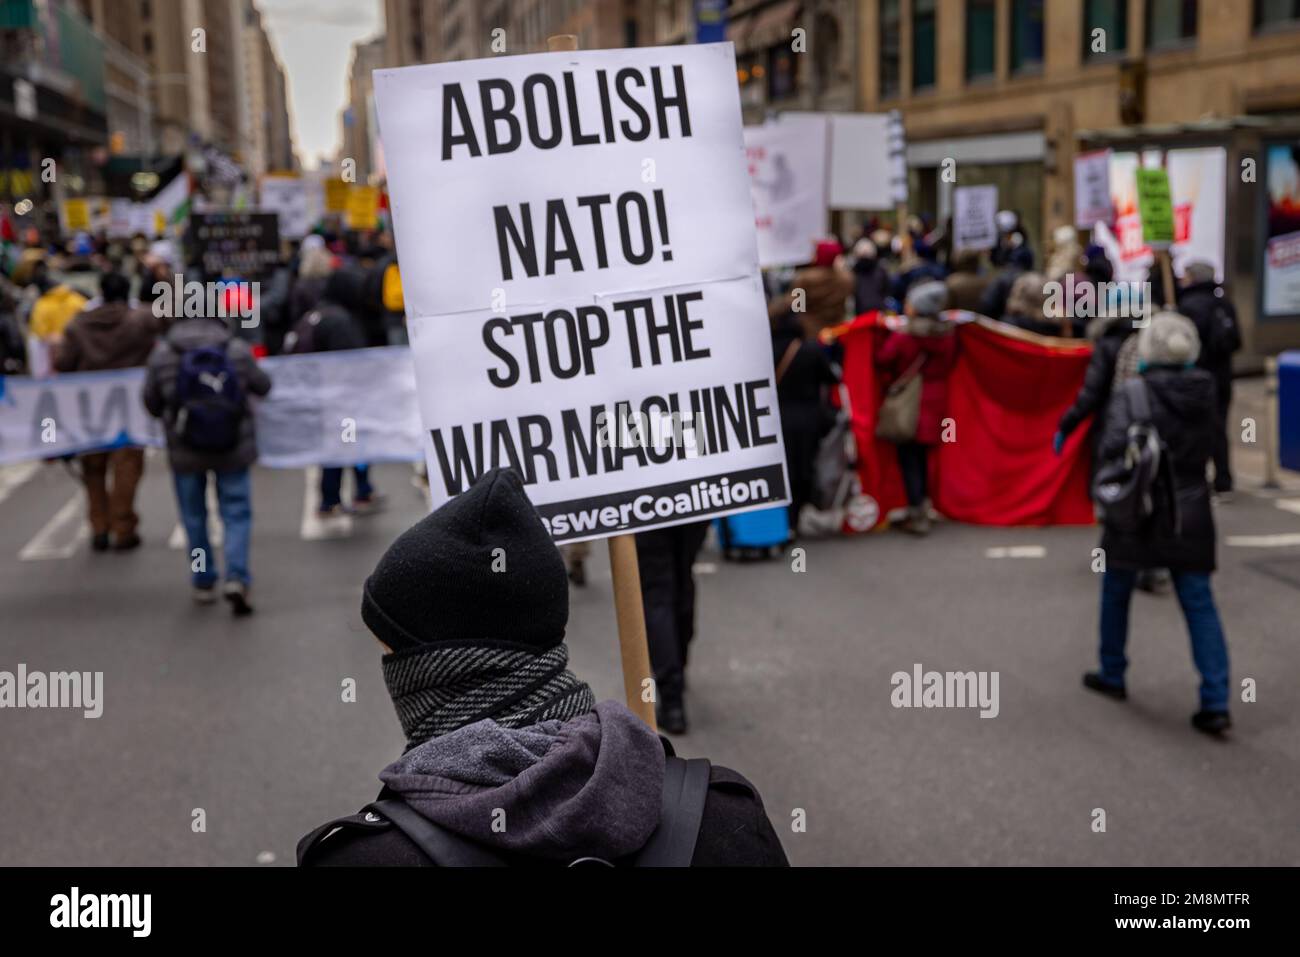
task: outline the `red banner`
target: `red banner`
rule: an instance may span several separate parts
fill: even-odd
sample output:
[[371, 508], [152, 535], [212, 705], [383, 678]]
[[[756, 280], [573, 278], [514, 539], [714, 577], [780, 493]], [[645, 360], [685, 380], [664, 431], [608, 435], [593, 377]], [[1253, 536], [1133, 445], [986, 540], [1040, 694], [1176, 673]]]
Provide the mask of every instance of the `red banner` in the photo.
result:
[[[1057, 422], [1080, 388], [1091, 352], [1088, 343], [1043, 337], [985, 320], [964, 323], [959, 330], [958, 359], [949, 379], [947, 412], [953, 441], [941, 443], [931, 457], [930, 492], [936, 509], [952, 520], [998, 526], [1027, 525], [1092, 524], [1094, 514], [1088, 491], [1089, 454], [1086, 423], [1072, 434], [1059, 458], [1050, 447]], [[880, 328], [896, 321], [871, 312], [855, 319], [838, 337], [844, 348], [844, 379], [850, 395], [853, 426], [859, 449], [859, 472], [863, 493], [877, 502], [881, 521], [891, 510], [906, 505], [893, 444], [875, 439], [875, 423], [884, 388], [874, 364], [874, 351], [883, 333]]]

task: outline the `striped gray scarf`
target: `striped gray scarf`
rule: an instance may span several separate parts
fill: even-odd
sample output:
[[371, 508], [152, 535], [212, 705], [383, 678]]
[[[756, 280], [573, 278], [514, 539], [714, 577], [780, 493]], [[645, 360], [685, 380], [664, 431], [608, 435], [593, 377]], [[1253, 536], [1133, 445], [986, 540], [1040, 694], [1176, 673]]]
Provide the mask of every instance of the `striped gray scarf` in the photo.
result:
[[549, 719], [567, 720], [594, 708], [594, 697], [588, 685], [567, 670], [568, 650], [563, 643], [542, 653], [490, 646], [436, 645], [385, 656], [382, 663], [385, 682], [410, 747], [487, 717], [508, 728], [521, 728]]

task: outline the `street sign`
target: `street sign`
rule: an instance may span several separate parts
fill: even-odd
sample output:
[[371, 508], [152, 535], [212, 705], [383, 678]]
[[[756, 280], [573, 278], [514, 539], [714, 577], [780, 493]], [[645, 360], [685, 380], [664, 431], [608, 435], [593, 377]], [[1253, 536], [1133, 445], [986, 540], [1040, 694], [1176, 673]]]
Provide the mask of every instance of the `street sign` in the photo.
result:
[[516, 468], [557, 542], [599, 538], [785, 503], [787, 489], [768, 323], [758, 264], [732, 46], [717, 44], [516, 56], [375, 71], [375, 95], [388, 161], [391, 202], [435, 508], [460, 492], [491, 467]]

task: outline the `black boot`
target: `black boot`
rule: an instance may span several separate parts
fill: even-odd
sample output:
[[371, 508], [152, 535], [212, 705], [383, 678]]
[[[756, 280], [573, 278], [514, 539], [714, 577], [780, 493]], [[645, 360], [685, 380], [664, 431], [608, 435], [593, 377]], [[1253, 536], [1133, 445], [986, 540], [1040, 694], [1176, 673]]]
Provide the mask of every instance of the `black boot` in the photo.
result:
[[1202, 709], [1191, 717], [1191, 723], [1196, 730], [1209, 735], [1218, 735], [1229, 729], [1233, 725], [1228, 711], [1215, 711]]
[[1125, 687], [1105, 681], [1099, 672], [1088, 672], [1083, 675], [1082, 682], [1085, 687], [1117, 700], [1126, 700], [1127, 696]]
[[91, 547], [94, 552], [104, 552], [108, 550], [110, 546], [109, 536], [108, 533], [94, 534], [91, 541]]
[[659, 702], [656, 709], [656, 715], [659, 732], [675, 735], [684, 735], [688, 728], [683, 699], [678, 697]]

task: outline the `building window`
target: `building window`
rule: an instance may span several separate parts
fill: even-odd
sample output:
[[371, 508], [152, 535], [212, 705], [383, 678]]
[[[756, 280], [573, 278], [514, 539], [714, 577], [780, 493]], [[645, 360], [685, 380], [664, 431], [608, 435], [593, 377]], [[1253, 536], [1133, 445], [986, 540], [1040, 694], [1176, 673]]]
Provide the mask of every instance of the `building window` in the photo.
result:
[[142, 46], [143, 52], [147, 55], [151, 55], [153, 51], [153, 40], [151, 35], [149, 32], [145, 32], [142, 37]]
[[881, 98], [895, 96], [900, 92], [900, 71], [901, 23], [900, 0], [882, 0], [880, 7], [880, 26], [879, 81]]
[[140, 15], [142, 19], [148, 20], [151, 16], [151, 7], [150, 0], [141, 0], [140, 7]]
[[1083, 56], [1085, 60], [1097, 60], [1112, 56], [1121, 56], [1127, 51], [1127, 0], [1084, 0]]
[[1255, 25], [1257, 29], [1278, 26], [1293, 26], [1300, 22], [1300, 0], [1255, 0]]
[[1044, 31], [1045, 5], [1043, 0], [1012, 0], [1010, 31], [1010, 68], [1013, 73], [1023, 71], [1033, 71], [1042, 69], [1044, 51]]
[[1147, 17], [1146, 33], [1148, 49], [1156, 49], [1180, 46], [1195, 38], [1197, 30], [1197, 0], [1148, 0], [1146, 9]]
[[996, 70], [996, 0], [968, 0], [966, 8], [966, 78], [972, 80], [992, 76]]
[[912, 36], [912, 90], [920, 90], [934, 86], [936, 71], [936, 8], [937, 0], [913, 0]]
[[765, 102], [766, 80], [767, 72], [766, 67], [761, 58], [754, 55], [741, 57], [738, 63], [737, 74], [742, 104], [746, 106], [762, 106]]

